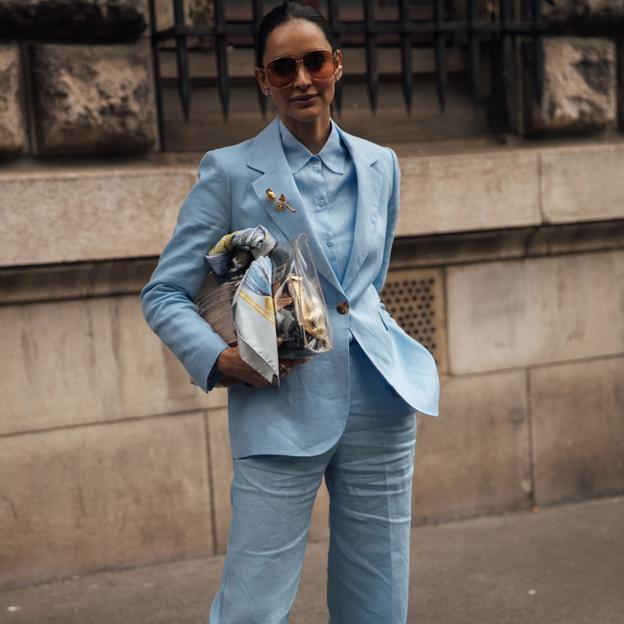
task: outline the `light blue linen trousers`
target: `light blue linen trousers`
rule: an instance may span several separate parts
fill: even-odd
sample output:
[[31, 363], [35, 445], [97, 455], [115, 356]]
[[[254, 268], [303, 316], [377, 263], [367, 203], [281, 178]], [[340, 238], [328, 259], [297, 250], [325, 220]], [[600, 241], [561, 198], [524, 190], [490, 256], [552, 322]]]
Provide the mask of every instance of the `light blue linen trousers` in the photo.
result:
[[416, 420], [413, 408], [401, 399], [373, 365], [355, 341], [350, 346], [350, 412], [344, 429], [336, 444], [324, 453], [313, 456], [258, 455], [235, 459], [231, 495], [233, 515], [221, 585], [211, 607], [209, 624], [286, 624], [295, 599], [303, 561], [312, 508], [319, 487], [324, 476], [330, 499], [330, 540], [328, 557], [327, 602], [331, 624], [405, 624], [407, 618], [412, 479], [416, 437]]

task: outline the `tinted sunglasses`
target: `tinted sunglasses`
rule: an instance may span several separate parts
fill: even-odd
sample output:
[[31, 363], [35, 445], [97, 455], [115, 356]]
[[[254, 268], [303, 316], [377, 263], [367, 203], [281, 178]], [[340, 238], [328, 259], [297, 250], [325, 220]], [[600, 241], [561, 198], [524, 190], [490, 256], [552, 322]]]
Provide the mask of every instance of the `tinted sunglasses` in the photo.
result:
[[335, 59], [335, 53], [327, 50], [317, 50], [306, 53], [300, 57], [288, 56], [280, 57], [272, 60], [267, 63], [264, 69], [269, 84], [275, 88], [285, 88], [290, 86], [295, 82], [297, 75], [299, 63], [302, 63], [306, 69], [311, 79], [319, 80], [328, 79], [332, 77], [336, 68]]

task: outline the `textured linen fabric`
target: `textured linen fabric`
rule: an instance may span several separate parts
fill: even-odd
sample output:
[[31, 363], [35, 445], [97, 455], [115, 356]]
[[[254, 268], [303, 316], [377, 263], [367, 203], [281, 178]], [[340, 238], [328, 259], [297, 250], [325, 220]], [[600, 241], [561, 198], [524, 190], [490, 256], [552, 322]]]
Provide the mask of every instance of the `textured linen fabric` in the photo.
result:
[[[222, 580], [211, 607], [209, 624], [286, 624], [297, 593], [313, 503], [324, 476], [330, 497], [330, 541], [328, 557], [327, 603], [332, 624], [405, 624], [407, 619], [412, 482], [416, 424], [413, 407], [400, 398], [352, 336], [349, 346], [349, 413], [345, 427], [336, 444], [321, 454], [304, 457], [268, 454], [235, 459], [231, 495], [233, 515]], [[314, 156], [280, 122], [280, 136], [287, 161], [304, 204], [302, 208], [314, 216], [310, 219], [338, 280], [342, 281], [352, 248], [357, 200], [356, 170], [335, 126], [318, 156]]]
[[350, 411], [344, 431], [335, 445], [320, 455], [306, 457], [266, 455], [235, 459], [231, 495], [233, 515], [220, 589], [212, 602], [209, 624], [286, 624], [297, 593], [314, 499], [324, 476], [331, 500], [329, 519], [331, 533], [328, 556], [327, 602], [331, 624], [406, 624], [409, 595], [409, 555], [412, 483], [417, 423], [408, 405], [395, 401], [385, 380], [372, 367], [365, 354], [355, 342], [349, 357], [352, 377], [358, 381], [352, 386]]
[[[304, 203], [303, 208], [313, 217], [311, 221], [319, 239], [324, 246], [325, 252], [338, 281], [342, 281], [352, 249], [357, 201], [357, 178], [354, 163], [333, 121], [328, 139], [317, 155], [312, 154], [288, 129], [278, 117], [279, 134], [286, 159]], [[222, 376], [217, 369], [215, 364], [208, 377], [207, 386], [210, 390], [218, 383]]]
[[278, 120], [280, 136], [285, 156], [296, 184], [304, 203], [303, 209], [312, 217], [310, 221], [324, 247], [325, 253], [339, 282], [342, 282], [352, 247], [357, 203], [357, 179], [354, 163], [338, 132], [335, 122], [331, 121], [331, 132], [325, 144], [317, 155], [312, 154], [288, 129], [282, 122]]
[[[319, 455], [335, 445], [344, 431], [349, 413], [349, 363], [351, 334], [386, 381], [415, 410], [435, 417], [439, 411], [439, 378], [433, 356], [425, 347], [405, 333], [383, 308], [379, 296], [388, 270], [392, 242], [400, 205], [400, 170], [395, 152], [350, 134], [335, 126], [354, 163], [357, 177], [357, 206], [352, 248], [343, 279], [339, 282], [305, 204], [286, 159], [276, 118], [256, 136], [239, 144], [210, 151], [201, 160], [198, 179], [181, 207], [172, 237], [161, 254], [158, 265], [141, 293], [142, 310], [147, 323], [179, 360], [200, 389], [208, 390], [208, 374], [227, 343], [197, 314], [194, 303], [208, 270], [204, 255], [227, 233], [264, 224], [282, 246], [304, 232], [308, 233], [310, 251], [327, 305], [334, 347], [292, 371], [276, 391], [270, 386], [258, 389], [239, 384], [228, 388], [228, 413], [232, 458], [271, 454], [306, 456]], [[267, 188], [284, 195], [297, 212], [278, 210], [267, 196]]]

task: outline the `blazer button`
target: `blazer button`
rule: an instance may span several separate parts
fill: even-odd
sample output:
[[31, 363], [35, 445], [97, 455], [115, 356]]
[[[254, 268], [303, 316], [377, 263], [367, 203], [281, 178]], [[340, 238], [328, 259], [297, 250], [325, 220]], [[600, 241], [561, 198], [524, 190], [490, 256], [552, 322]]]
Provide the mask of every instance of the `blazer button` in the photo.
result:
[[336, 308], [339, 314], [347, 314], [349, 310], [349, 306], [348, 302], [344, 301], [340, 303], [339, 303]]

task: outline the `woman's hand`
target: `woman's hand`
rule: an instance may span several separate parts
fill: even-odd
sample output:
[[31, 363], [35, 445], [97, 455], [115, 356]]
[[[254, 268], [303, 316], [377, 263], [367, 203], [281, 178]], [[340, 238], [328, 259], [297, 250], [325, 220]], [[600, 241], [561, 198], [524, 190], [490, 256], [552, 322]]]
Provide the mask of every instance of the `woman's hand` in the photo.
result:
[[[260, 388], [270, 383], [246, 363], [241, 358], [238, 346], [234, 346], [226, 349], [221, 353], [217, 361], [217, 368], [223, 375], [219, 385], [226, 387], [242, 383], [246, 383], [256, 388]], [[280, 376], [282, 379], [289, 374], [290, 369], [307, 362], [309, 358], [301, 359], [286, 359], [280, 360], [280, 369], [282, 372]]]

